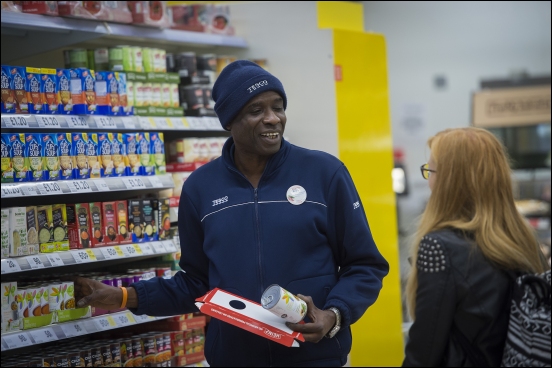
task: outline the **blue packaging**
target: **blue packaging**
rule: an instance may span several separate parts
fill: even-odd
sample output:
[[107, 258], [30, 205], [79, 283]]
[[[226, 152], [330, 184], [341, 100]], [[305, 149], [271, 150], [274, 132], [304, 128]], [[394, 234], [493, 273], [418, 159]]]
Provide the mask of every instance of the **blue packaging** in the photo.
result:
[[108, 133], [109, 140], [111, 141], [111, 152], [114, 170], [112, 175], [117, 177], [126, 176], [127, 170], [127, 162], [128, 162], [122, 133]]
[[118, 82], [118, 95], [120, 107], [120, 115], [134, 115], [133, 106], [129, 103], [129, 99], [127, 89], [127, 78], [126, 73], [118, 72], [114, 72]]
[[71, 96], [70, 80], [71, 78], [69, 69], [57, 69], [56, 74], [56, 79], [58, 94], [58, 114], [73, 114], [73, 104]]
[[98, 133], [87, 133], [86, 152], [89, 167], [90, 171], [90, 178], [94, 179], [101, 178], [102, 176], [100, 157], [98, 155]]
[[111, 143], [109, 138], [108, 133], [97, 133], [98, 140], [97, 153], [98, 158], [100, 165], [101, 177], [113, 177], [113, 163], [111, 151], [112, 150]]
[[71, 97], [73, 105], [73, 113], [79, 115], [89, 115], [96, 114], [97, 106], [95, 87], [95, 72], [85, 68], [77, 68], [75, 69], [70, 69], [70, 83]]
[[56, 69], [41, 68], [41, 77], [42, 81], [41, 86], [41, 96], [43, 104], [43, 113], [48, 114], [58, 114], [59, 97], [57, 80]]
[[138, 143], [137, 139], [138, 137], [138, 133], [123, 133], [123, 140], [125, 147], [126, 155], [127, 159], [126, 168], [126, 176], [134, 176], [141, 175], [141, 167], [140, 158], [138, 154]]
[[26, 67], [27, 90], [28, 100], [29, 106], [28, 107], [29, 113], [36, 114], [40, 114], [44, 113], [44, 107], [42, 99], [42, 93], [43, 89], [41, 76], [39, 68]]
[[42, 181], [43, 177], [43, 169], [44, 165], [41, 134], [37, 133], [25, 133], [25, 155], [26, 165], [28, 170], [27, 175], [27, 181]]
[[59, 180], [60, 174], [60, 162], [58, 154], [58, 148], [57, 137], [55, 133], [41, 133], [42, 139], [42, 144], [43, 154], [42, 154], [44, 162], [43, 169], [43, 181], [52, 181]]
[[1, 67], [1, 96], [2, 102], [1, 109], [1, 113], [15, 113], [16, 111], [15, 96], [13, 88], [13, 80], [10, 71], [11, 66], [3, 65]]
[[88, 135], [87, 133], [72, 133], [72, 137], [71, 141], [72, 145], [73, 169], [73, 179], [86, 179], [90, 178], [90, 171], [88, 161], [87, 151]]
[[71, 133], [58, 133], [57, 136], [58, 150], [58, 154], [60, 165], [60, 172], [59, 179], [64, 180], [69, 180], [73, 179], [73, 171], [74, 165], [72, 145], [71, 138]]
[[137, 138], [137, 154], [139, 158], [141, 166], [140, 167], [140, 175], [145, 176], [151, 176], [155, 174], [155, 168], [151, 161], [150, 146], [150, 134], [147, 132], [140, 132], [136, 134]]
[[23, 67], [12, 66], [10, 69], [10, 73], [12, 77], [13, 89], [15, 99], [16, 107], [16, 113], [27, 114], [29, 113], [29, 104], [28, 85], [27, 81], [25, 68]]

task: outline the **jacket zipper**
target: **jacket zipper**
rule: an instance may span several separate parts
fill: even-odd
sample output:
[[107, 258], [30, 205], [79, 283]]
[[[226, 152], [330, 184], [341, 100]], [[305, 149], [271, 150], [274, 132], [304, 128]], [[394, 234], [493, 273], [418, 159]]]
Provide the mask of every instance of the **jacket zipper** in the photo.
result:
[[262, 296], [263, 290], [263, 285], [264, 285], [262, 273], [262, 258], [261, 245], [260, 228], [260, 224], [258, 204], [258, 188], [254, 188], [254, 193], [255, 210], [256, 218], [257, 240], [258, 248], [258, 252], [259, 256], [258, 257], [260, 284], [261, 289], [260, 292]]

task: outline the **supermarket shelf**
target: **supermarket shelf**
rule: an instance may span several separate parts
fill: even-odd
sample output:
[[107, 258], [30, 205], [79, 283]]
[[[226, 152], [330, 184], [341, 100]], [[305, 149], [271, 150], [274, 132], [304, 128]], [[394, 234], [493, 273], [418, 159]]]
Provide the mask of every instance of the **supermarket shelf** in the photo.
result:
[[97, 264], [101, 262], [133, 258], [136, 259], [151, 256], [170, 254], [177, 251], [177, 246], [173, 240], [164, 240], [145, 243], [120, 245], [94, 248], [78, 249], [68, 251], [51, 253], [41, 253], [28, 256], [9, 258], [1, 260], [1, 275], [13, 274], [40, 269], [42, 270], [87, 263], [92, 263]]
[[220, 125], [218, 118], [208, 117], [161, 117], [127, 116], [111, 116], [97, 115], [89, 116], [67, 115], [11, 114], [2, 114], [1, 121], [1, 127], [4, 129], [19, 129], [23, 130], [30, 129], [63, 129], [80, 130], [84, 131], [91, 130], [109, 130], [134, 131], [138, 130], [153, 131], [217, 131], [226, 132]]
[[34, 196], [76, 194], [84, 194], [94, 192], [107, 192], [129, 190], [134, 190], [169, 189], [174, 187], [174, 183], [170, 174], [163, 175], [120, 177], [96, 179], [72, 180], [64, 180], [45, 182], [2, 183], [0, 188], [1, 198], [12, 198]]
[[104, 22], [100, 21], [11, 12], [3, 11], [1, 19], [2, 36], [9, 36], [13, 42], [17, 42], [18, 38], [24, 38], [26, 47], [10, 48], [2, 43], [2, 62], [4, 63], [24, 57], [99, 38], [118, 39], [133, 41], [137, 40], [151, 42], [158, 44], [200, 46], [217, 46], [239, 48], [246, 48], [248, 43], [241, 37], [218, 35], [178, 30], [153, 28]]
[[155, 317], [143, 315], [137, 316], [128, 311], [124, 311], [95, 317], [86, 318], [63, 323], [49, 325], [44, 327], [7, 333], [2, 335], [1, 352], [22, 348], [69, 338], [91, 334], [98, 332], [130, 326], [169, 318], [173, 316]]

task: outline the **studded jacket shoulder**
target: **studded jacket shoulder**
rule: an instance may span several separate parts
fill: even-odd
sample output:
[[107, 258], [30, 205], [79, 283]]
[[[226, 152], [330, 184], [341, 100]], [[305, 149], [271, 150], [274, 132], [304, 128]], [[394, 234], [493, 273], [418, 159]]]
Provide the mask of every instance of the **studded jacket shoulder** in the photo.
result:
[[505, 341], [508, 318], [507, 302], [510, 289], [510, 283], [507, 274], [488, 261], [470, 238], [457, 231], [444, 230], [428, 234], [421, 240], [416, 265], [418, 276], [418, 285], [416, 299], [415, 320], [409, 332], [409, 338], [406, 346], [404, 366], [452, 366], [467, 367], [475, 365], [463, 350], [456, 337], [461, 332], [483, 355], [490, 366], [499, 366]]

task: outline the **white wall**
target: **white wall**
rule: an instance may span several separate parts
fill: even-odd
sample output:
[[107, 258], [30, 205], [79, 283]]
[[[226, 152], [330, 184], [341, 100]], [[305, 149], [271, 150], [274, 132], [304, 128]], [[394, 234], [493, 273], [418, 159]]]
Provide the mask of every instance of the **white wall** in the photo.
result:
[[308, 1], [291, 2], [272, 1], [268, 2], [247, 2], [232, 4], [230, 9], [233, 23], [236, 28], [237, 34], [242, 36], [247, 40], [249, 47], [246, 51], [232, 53], [243, 58], [267, 58], [270, 72], [280, 79], [284, 86], [288, 100], [286, 135], [292, 143], [308, 148], [322, 150], [337, 156], [337, 136], [335, 94], [335, 87], [333, 77], [333, 43], [330, 31], [317, 29], [317, 19], [316, 2]]
[[[431, 135], [446, 128], [468, 126], [470, 122], [471, 92], [478, 90], [481, 79], [508, 78], [513, 71], [524, 70], [531, 75], [551, 75], [551, 2], [486, 2], [364, 1], [365, 23], [366, 30], [382, 33], [386, 37], [392, 121], [395, 147], [403, 148], [412, 191], [409, 197], [399, 199], [399, 219], [402, 229], [411, 224], [414, 216], [420, 213], [429, 194], [426, 183], [419, 174], [419, 166], [427, 160], [426, 140]], [[405, 115], [421, 118], [424, 127], [417, 131], [409, 131], [404, 128]], [[433, 79], [437, 74], [447, 77], [448, 87], [442, 91], [433, 87]], [[415, 109], [421, 108], [422, 112], [404, 113], [405, 106], [413, 104]]]

